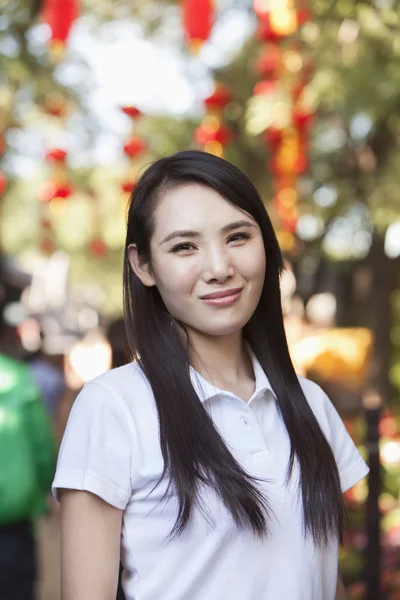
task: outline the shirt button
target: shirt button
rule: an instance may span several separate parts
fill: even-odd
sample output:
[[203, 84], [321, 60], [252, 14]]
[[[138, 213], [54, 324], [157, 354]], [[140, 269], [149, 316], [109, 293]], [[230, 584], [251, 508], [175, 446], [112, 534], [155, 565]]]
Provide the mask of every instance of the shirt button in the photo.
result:
[[242, 416], [242, 418], [241, 416], [243, 422], [247, 427], [248, 425], [248, 421], [246, 417]]

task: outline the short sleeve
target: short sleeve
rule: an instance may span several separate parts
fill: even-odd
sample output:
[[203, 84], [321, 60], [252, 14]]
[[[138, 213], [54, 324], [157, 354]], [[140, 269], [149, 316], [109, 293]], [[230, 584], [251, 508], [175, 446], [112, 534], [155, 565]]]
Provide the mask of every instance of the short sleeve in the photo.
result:
[[327, 395], [324, 392], [325, 408], [329, 423], [330, 435], [330, 443], [337, 463], [340, 479], [342, 492], [346, 491], [356, 484], [360, 480], [368, 474], [369, 469], [359, 452], [349, 434], [341, 418]]
[[52, 487], [54, 497], [58, 500], [58, 489], [63, 488], [81, 490], [92, 492], [108, 503], [120, 509], [125, 509], [131, 495], [132, 432], [128, 412], [121, 399], [106, 387], [95, 382], [89, 382], [84, 387], [73, 404], [59, 453], [55, 478]]

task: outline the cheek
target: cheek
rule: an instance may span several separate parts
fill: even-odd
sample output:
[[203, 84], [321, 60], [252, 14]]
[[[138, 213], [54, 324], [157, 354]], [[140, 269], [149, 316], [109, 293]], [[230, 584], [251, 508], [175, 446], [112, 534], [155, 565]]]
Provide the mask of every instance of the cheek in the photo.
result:
[[266, 261], [265, 254], [263, 251], [261, 256], [260, 256], [258, 261], [255, 261], [255, 271], [256, 275], [263, 284], [265, 277], [266, 265]]
[[259, 282], [262, 286], [265, 276], [266, 264], [265, 252], [263, 247], [258, 248], [256, 252], [254, 250], [248, 254], [242, 264], [242, 272], [245, 277], [254, 284]]
[[196, 269], [190, 260], [180, 260], [175, 257], [166, 257], [157, 261], [153, 264], [153, 272], [156, 284], [162, 296], [174, 296], [177, 300], [180, 294], [190, 292], [196, 280]]

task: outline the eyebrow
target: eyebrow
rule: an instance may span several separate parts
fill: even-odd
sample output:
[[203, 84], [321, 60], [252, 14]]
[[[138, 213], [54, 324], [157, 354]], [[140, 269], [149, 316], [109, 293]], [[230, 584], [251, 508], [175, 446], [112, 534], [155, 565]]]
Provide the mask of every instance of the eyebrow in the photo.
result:
[[[168, 242], [176, 238], [187, 238], [200, 237], [201, 235], [199, 232], [191, 230], [179, 230], [171, 233], [164, 238], [160, 245]], [[221, 230], [222, 233], [228, 233], [237, 229], [245, 227], [256, 227], [256, 224], [246, 220], [241, 220], [229, 224], [223, 227]]]

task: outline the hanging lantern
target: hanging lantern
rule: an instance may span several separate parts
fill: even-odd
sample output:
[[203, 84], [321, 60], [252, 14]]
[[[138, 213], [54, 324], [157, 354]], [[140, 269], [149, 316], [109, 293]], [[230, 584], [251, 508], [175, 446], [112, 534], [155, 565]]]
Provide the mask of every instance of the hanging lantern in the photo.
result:
[[131, 194], [135, 188], [138, 177], [138, 173], [143, 161], [140, 157], [147, 151], [148, 147], [146, 141], [141, 137], [136, 134], [137, 120], [143, 116], [143, 114], [135, 105], [126, 105], [121, 107], [121, 111], [126, 115], [131, 118], [132, 122], [131, 134], [127, 141], [123, 144], [123, 152], [129, 159], [128, 167], [123, 180], [119, 184], [120, 188], [124, 194]]
[[273, 174], [273, 181], [275, 192], [273, 207], [283, 230], [278, 237], [285, 241], [284, 245], [286, 249], [294, 248], [294, 235], [298, 220], [298, 199], [297, 184], [299, 176], [307, 169], [308, 163], [307, 158], [308, 132], [314, 116], [313, 112], [303, 107], [303, 92], [310, 76], [310, 61], [307, 62], [301, 52], [301, 43], [287, 41], [310, 17], [310, 11], [298, 6], [296, 0], [254, 0], [254, 10], [258, 18], [257, 36], [265, 45], [255, 68], [262, 78], [254, 88], [254, 96], [266, 96], [264, 105], [260, 98], [260, 109], [266, 111], [265, 128], [261, 136], [270, 152], [268, 167]]
[[121, 188], [124, 193], [128, 193], [131, 194], [135, 188], [136, 186], [136, 180], [126, 180], [121, 183]]
[[44, 0], [43, 11], [42, 15], [44, 21], [50, 26], [51, 32], [51, 40], [60, 46], [64, 46], [68, 38], [72, 24], [78, 16], [79, 12], [78, 0]]
[[298, 220], [297, 215], [293, 215], [291, 216], [285, 217], [282, 219], [282, 223], [284, 230], [292, 234], [296, 232]]
[[275, 205], [280, 209], [292, 211], [291, 210], [295, 207], [297, 200], [298, 195], [296, 190], [291, 187], [283, 187], [276, 195], [274, 199]]
[[306, 171], [308, 167], [308, 162], [307, 157], [303, 154], [299, 154], [295, 160], [294, 169], [296, 173], [300, 174]]
[[214, 17], [213, 4], [213, 0], [182, 0], [183, 18], [183, 23], [185, 32], [189, 45], [192, 50], [197, 50], [201, 47], [202, 43], [209, 38], [213, 24]]
[[214, 92], [204, 100], [205, 115], [195, 132], [194, 137], [197, 144], [201, 146], [204, 151], [220, 157], [223, 155], [224, 149], [232, 140], [232, 131], [223, 122], [223, 110], [229, 103], [232, 97], [230, 89], [226, 85], [216, 82]]
[[311, 11], [303, 8], [304, 9], [298, 9], [297, 12], [297, 17], [298, 25], [300, 26], [311, 20], [312, 16]]
[[265, 143], [273, 150], [277, 149], [279, 146], [282, 140], [282, 131], [278, 129], [272, 127], [267, 129], [264, 133], [262, 137]]
[[254, 95], [269, 95], [277, 92], [278, 88], [276, 80], [264, 80], [259, 82], [254, 86], [254, 87], [253, 91]]
[[124, 144], [123, 149], [126, 155], [132, 158], [144, 153], [147, 147], [145, 141], [137, 136], [134, 136]]
[[268, 42], [275, 43], [279, 41], [279, 37], [277, 33], [273, 29], [271, 26], [269, 16], [266, 16], [263, 20], [258, 23], [257, 30], [257, 37], [262, 41]]
[[230, 102], [231, 98], [231, 93], [229, 88], [223, 84], [217, 83], [214, 92], [204, 100], [204, 104], [207, 109], [214, 109], [214, 108], [222, 110]]
[[196, 130], [195, 135], [195, 139], [199, 144], [204, 145], [210, 142], [217, 142], [223, 146], [227, 145], [232, 139], [232, 134], [228, 128], [221, 124], [216, 128], [208, 127], [207, 124], [201, 124]]
[[58, 92], [50, 93], [46, 95], [44, 103], [44, 108], [47, 113], [53, 116], [57, 117], [61, 117], [65, 115], [67, 107], [67, 103], [64, 97]]
[[0, 197], [5, 192], [7, 185], [7, 181], [5, 176], [3, 172], [0, 169]]
[[107, 246], [104, 241], [100, 238], [95, 237], [90, 243], [89, 246], [90, 253], [94, 256], [99, 258], [104, 256], [106, 255], [108, 250]]
[[307, 112], [297, 107], [294, 107], [292, 115], [292, 120], [295, 126], [304, 131], [309, 127], [315, 116], [315, 113], [311, 112]]
[[254, 11], [256, 15], [259, 19], [264, 19], [268, 18], [268, 16], [270, 9], [270, 1], [268, 0], [254, 0], [253, 5]]
[[67, 156], [67, 152], [62, 149], [58, 148], [55, 148], [47, 152], [46, 157], [46, 161], [55, 163], [64, 164]]
[[91, 255], [97, 258], [105, 256], [109, 250], [103, 238], [102, 210], [101, 205], [100, 198], [95, 188], [89, 188], [87, 195], [87, 198], [91, 212], [91, 224], [92, 236], [88, 246], [88, 250]]
[[[67, 164], [68, 154], [67, 150], [61, 147], [50, 145], [44, 157], [48, 167], [47, 180], [43, 182], [38, 192], [40, 219], [40, 226], [38, 234], [38, 248], [47, 255], [52, 254], [56, 248], [57, 235], [53, 228], [53, 223], [60, 222], [68, 208], [68, 200], [75, 192], [75, 186], [70, 182]], [[51, 28], [51, 50], [62, 51], [67, 40], [70, 27], [78, 12], [77, 0], [44, 0], [43, 17]], [[53, 122], [54, 129], [65, 130], [64, 118], [68, 113], [70, 106], [65, 96], [58, 91], [46, 93], [43, 103], [44, 110]]]
[[141, 111], [136, 107], [131, 105], [127, 106], [125, 106], [121, 108], [122, 112], [128, 116], [132, 118], [134, 118], [138, 117], [142, 115]]
[[257, 61], [256, 66], [256, 71], [263, 77], [273, 77], [277, 71], [280, 65], [281, 61], [281, 54], [280, 49], [277, 45], [273, 44], [269, 44], [265, 49]]
[[[306, 80], [302, 79], [293, 86], [292, 93], [294, 101], [297, 102], [302, 95], [305, 89], [306, 85]], [[304, 78], [304, 73], [303, 76]]]
[[49, 215], [49, 207], [42, 204], [39, 210], [41, 215], [40, 222], [40, 237], [39, 248], [42, 253], [46, 255], [50, 255], [54, 252], [55, 248], [54, 238], [54, 234], [52, 222], [48, 215]]
[[41, 226], [43, 230], [50, 231], [52, 230], [52, 225], [51, 221], [47, 218], [42, 218], [41, 222]]
[[50, 182], [43, 187], [41, 193], [41, 201], [46, 204], [51, 202], [56, 199], [65, 200], [71, 196], [73, 192], [72, 186], [67, 183], [58, 185]]

